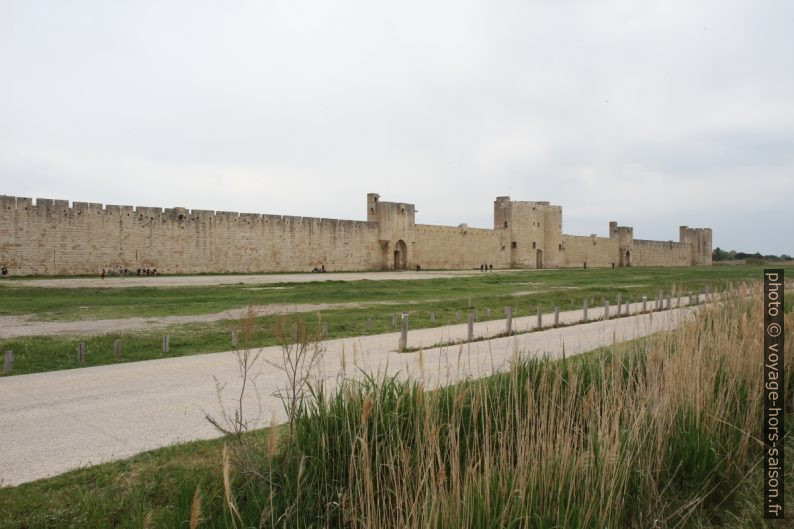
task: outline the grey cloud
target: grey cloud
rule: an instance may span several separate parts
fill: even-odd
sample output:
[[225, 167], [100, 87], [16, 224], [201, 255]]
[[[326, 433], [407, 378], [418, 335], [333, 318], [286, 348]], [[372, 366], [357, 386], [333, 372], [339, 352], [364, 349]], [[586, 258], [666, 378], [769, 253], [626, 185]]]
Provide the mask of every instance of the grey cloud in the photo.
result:
[[580, 1], [278, 2], [219, 5], [213, 2], [14, 2], [0, 3], [0, 67], [11, 82], [0, 84], [0, 193], [119, 203], [362, 218], [365, 192], [376, 191], [387, 199], [416, 202], [419, 222], [490, 226], [493, 197], [507, 193], [518, 199], [547, 200], [563, 205], [565, 230], [574, 234], [605, 233], [608, 220], [634, 225], [638, 237], [675, 239], [678, 224], [713, 226], [716, 246], [794, 254], [794, 235], [758, 235], [765, 220], [792, 221], [789, 205], [794, 185], [794, 73], [787, 65], [794, 38], [788, 28], [794, 9], [788, 2]]

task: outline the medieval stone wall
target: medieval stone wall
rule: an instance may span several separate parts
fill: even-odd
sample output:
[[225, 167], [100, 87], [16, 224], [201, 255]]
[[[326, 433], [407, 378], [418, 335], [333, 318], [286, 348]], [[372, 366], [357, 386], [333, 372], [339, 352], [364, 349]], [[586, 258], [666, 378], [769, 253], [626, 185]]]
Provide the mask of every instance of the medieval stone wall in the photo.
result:
[[631, 261], [632, 266], [686, 266], [690, 265], [692, 248], [689, 244], [670, 241], [656, 241], [650, 240], [634, 239]]
[[680, 242], [633, 240], [633, 229], [610, 222], [610, 238], [562, 234], [562, 208], [545, 202], [521, 202], [498, 196], [494, 204], [494, 229], [415, 224], [415, 205], [380, 201], [377, 193], [367, 195], [367, 221], [363, 221], [197, 210], [122, 206], [40, 199], [0, 196], [0, 265], [6, 266], [13, 275], [62, 275], [97, 274], [102, 269], [156, 268], [160, 273], [209, 273], [307, 271], [324, 266], [328, 271], [399, 269], [474, 269], [485, 263], [498, 268], [535, 268], [584, 267], [639, 266], [679, 266], [711, 264], [711, 229], [680, 227]]
[[98, 273], [100, 269], [136, 268], [156, 268], [163, 273], [306, 271], [325, 265], [326, 270], [369, 270], [382, 268], [384, 259], [378, 243], [378, 225], [372, 222], [180, 209], [167, 209], [75, 203], [70, 208], [66, 201], [18, 199], [0, 196], [0, 261], [15, 275], [38, 274], [69, 275]]
[[619, 241], [615, 238], [609, 238], [590, 236], [562, 235], [563, 245], [562, 257], [563, 267], [576, 267], [583, 268], [586, 262], [587, 267], [611, 267], [613, 262], [618, 267], [618, 259]]
[[479, 268], [481, 264], [491, 264], [496, 268], [510, 268], [510, 248], [506, 230], [494, 230], [471, 228], [466, 226], [456, 227], [417, 224], [416, 229], [416, 240], [413, 261], [424, 269], [466, 269]]

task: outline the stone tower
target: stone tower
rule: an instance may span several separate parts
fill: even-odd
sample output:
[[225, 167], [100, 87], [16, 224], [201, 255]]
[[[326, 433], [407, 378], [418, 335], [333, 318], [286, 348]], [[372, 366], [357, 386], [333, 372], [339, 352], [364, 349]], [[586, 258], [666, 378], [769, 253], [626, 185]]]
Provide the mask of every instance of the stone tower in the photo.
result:
[[545, 202], [511, 201], [509, 196], [496, 197], [494, 204], [494, 229], [507, 231], [511, 252], [511, 268], [555, 268], [561, 266], [562, 240], [562, 207]]
[[382, 255], [382, 268], [399, 270], [412, 268], [414, 259], [413, 249], [416, 241], [415, 214], [415, 208], [414, 204], [380, 201], [377, 193], [367, 193], [367, 221], [378, 223], [378, 238]]
[[632, 255], [634, 251], [633, 244], [633, 227], [619, 226], [616, 221], [611, 221], [609, 224], [609, 237], [612, 239], [618, 239], [618, 249], [619, 253], [617, 261], [618, 266], [623, 267], [627, 267], [632, 266]]
[[679, 231], [679, 241], [682, 243], [688, 243], [692, 246], [691, 265], [712, 265], [712, 232], [711, 228], [690, 228], [686, 226], [680, 226]]

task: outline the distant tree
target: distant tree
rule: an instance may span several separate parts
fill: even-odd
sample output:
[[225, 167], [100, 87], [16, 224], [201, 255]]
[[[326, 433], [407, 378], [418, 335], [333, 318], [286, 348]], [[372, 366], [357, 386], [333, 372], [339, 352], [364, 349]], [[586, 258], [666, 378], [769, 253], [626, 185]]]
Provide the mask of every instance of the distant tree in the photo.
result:
[[712, 259], [715, 261], [720, 261], [724, 260], [728, 257], [728, 253], [723, 250], [719, 247], [716, 247], [713, 251]]
[[712, 253], [712, 261], [735, 260], [754, 260], [755, 262], [770, 261], [777, 261], [792, 260], [791, 256], [787, 254], [776, 255], [772, 254], [763, 255], [759, 252], [752, 253], [744, 252], [737, 252], [734, 250], [726, 251], [717, 246]]

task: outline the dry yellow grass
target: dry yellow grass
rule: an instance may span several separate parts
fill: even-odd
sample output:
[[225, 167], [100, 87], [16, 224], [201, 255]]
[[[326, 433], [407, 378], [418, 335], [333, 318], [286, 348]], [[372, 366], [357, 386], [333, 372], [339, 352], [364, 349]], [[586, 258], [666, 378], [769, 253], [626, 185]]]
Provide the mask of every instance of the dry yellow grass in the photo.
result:
[[[271, 499], [268, 516], [302, 525], [358, 527], [680, 527], [706, 512], [719, 512], [756, 460], [762, 402], [762, 315], [759, 299], [742, 289], [702, 308], [697, 317], [672, 332], [655, 335], [635, 344], [613, 346], [609, 354], [560, 362], [518, 360], [509, 373], [428, 393], [421, 386], [390, 380], [361, 385], [346, 384], [337, 398], [320, 397], [318, 402], [297, 414], [294, 439], [282, 458], [267, 457], [270, 468], [260, 475], [283, 476], [283, 483], [268, 485]], [[792, 373], [792, 357], [788, 341], [786, 371]]]

